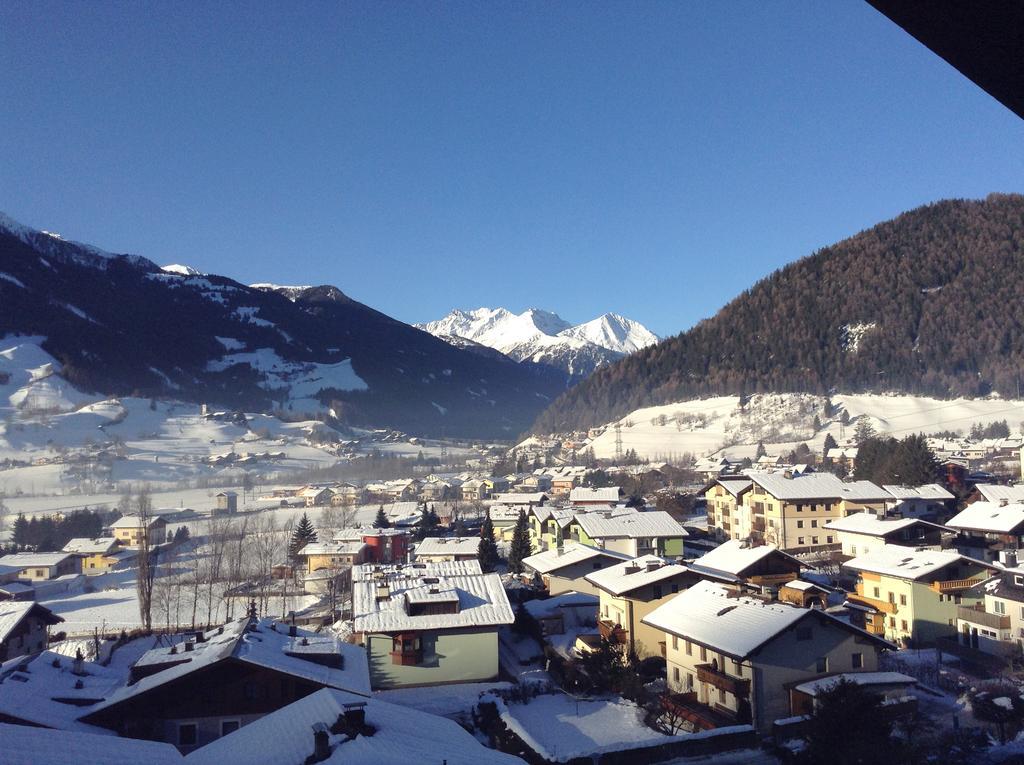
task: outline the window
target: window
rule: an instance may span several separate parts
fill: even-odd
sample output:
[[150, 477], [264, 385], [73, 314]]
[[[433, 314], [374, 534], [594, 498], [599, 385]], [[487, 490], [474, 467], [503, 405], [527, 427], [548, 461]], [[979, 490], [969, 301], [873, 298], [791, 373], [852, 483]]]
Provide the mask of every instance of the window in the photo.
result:
[[829, 535], [828, 537], [827, 535], [827, 542], [828, 544], [832, 544], [833, 542], [833, 536]]
[[817, 536], [813, 536], [815, 537], [812, 537], [812, 544], [818, 545], [817, 544], [819, 543], [819, 539]]
[[890, 617], [889, 621], [889, 625], [891, 629], [895, 629], [896, 625], [896, 621], [894, 617]]
[[896, 600], [895, 599], [895, 593], [894, 593], [890, 591], [888, 594], [888, 599], [889, 603], [894, 604], [895, 604]]
[[692, 644], [689, 640], [685, 640], [685, 651], [687, 655], [692, 656]]
[[[803, 510], [803, 504], [798, 503], [796, 506], [796, 511], [798, 512], [802, 512]], [[803, 521], [799, 522], [800, 527], [802, 527], [802, 522]]]
[[996, 600], [993, 603], [993, 609], [995, 614], [1005, 615], [1006, 612], [1005, 607], [1005, 602]]
[[905, 620], [901, 620], [901, 627], [902, 631], [906, 632], [909, 631], [908, 628], [908, 622]]
[[663, 593], [661, 585], [653, 585], [653, 596], [655, 599], [659, 599], [663, 597]]
[[227, 735], [239, 729], [240, 725], [240, 720], [223, 720], [221, 723], [221, 736]]
[[734, 659], [732, 662], [733, 668], [733, 674], [738, 675], [736, 676], [741, 676], [742, 672], [742, 665], [740, 661]]
[[811, 527], [813, 528], [817, 528], [818, 526], [818, 520], [816, 519], [812, 519], [811, 522]]
[[797, 527], [798, 529], [802, 529], [804, 526], [804, 524], [803, 520], [798, 520], [797, 523]]
[[702, 646], [701, 645], [700, 651], [700, 655], [701, 661], [706, 661], [707, 659], [707, 651], [706, 647]]
[[678, 583], [675, 583], [671, 585], [671, 592], [674, 593], [678, 593], [679, 589], [679, 587]]
[[680, 680], [680, 671], [679, 667], [673, 667], [673, 680], [677, 685]]
[[[856, 555], [857, 551], [857, 550], [856, 546], [851, 546], [851, 554]], [[830, 539], [831, 541], [831, 536]]]
[[674, 635], [672, 637], [672, 646], [673, 650], [678, 650], [678, 636]]
[[905, 606], [907, 605], [907, 599], [905, 594], [901, 594], [899, 597], [900, 601], [900, 605]]
[[828, 671], [828, 661], [827, 657], [823, 657], [816, 660], [816, 672], [820, 673], [824, 673]]
[[726, 691], [719, 687], [718, 692], [719, 702], [723, 704], [726, 702]]
[[858, 669], [863, 667], [863, 654], [859, 652], [854, 652], [851, 657], [851, 665], [853, 669]]
[[880, 597], [880, 591], [879, 587], [874, 587], [873, 590], [874, 596], [876, 599]]
[[178, 725], [178, 745], [183, 746], [194, 746], [197, 742], [197, 725], [194, 723], [184, 723]]
[[798, 543], [799, 545], [803, 545], [804, 543], [804, 537], [798, 537]]
[[1024, 576], [1018, 575], [1014, 575], [1014, 584], [1020, 586], [1024, 586]]

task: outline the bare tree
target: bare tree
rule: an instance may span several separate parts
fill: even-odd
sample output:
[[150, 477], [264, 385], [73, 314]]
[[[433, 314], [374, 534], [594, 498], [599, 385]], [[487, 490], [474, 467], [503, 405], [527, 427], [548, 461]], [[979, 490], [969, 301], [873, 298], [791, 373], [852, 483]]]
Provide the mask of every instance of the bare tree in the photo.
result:
[[143, 488], [138, 495], [135, 504], [141, 531], [138, 558], [138, 569], [136, 581], [139, 606], [140, 619], [144, 628], [147, 632], [152, 630], [152, 601], [153, 591], [158, 565], [159, 550], [157, 546], [150, 546], [150, 525], [152, 518], [151, 498], [148, 489]]

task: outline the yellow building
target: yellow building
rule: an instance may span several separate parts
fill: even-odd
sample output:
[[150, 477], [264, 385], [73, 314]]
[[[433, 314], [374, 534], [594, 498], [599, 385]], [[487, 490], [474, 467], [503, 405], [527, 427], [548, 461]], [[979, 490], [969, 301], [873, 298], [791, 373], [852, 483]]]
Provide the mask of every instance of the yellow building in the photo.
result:
[[110, 528], [113, 535], [122, 546], [129, 547], [139, 547], [142, 543], [144, 534], [148, 534], [148, 541], [150, 546], [162, 545], [166, 540], [166, 533], [167, 523], [165, 519], [159, 516], [150, 516], [144, 525], [139, 515], [126, 515], [111, 524]]
[[871, 609], [866, 624], [868, 631], [893, 641], [916, 645], [932, 644], [937, 637], [954, 637], [959, 605], [973, 606], [983, 602], [983, 596], [967, 592], [991, 574], [993, 569], [984, 563], [950, 551], [913, 550], [908, 548], [889, 548], [846, 561], [844, 566], [858, 574], [856, 590], [847, 597], [852, 604], [860, 603]]
[[306, 545], [297, 554], [305, 559], [307, 572], [312, 573], [319, 570], [327, 570], [345, 568], [362, 563], [368, 545], [361, 541], [356, 542], [313, 542]]
[[886, 501], [893, 499], [883, 489], [868, 481], [845, 482], [833, 475], [825, 473], [793, 475], [786, 473], [751, 473], [752, 486], [744, 496], [744, 505], [749, 508], [751, 536], [790, 552], [806, 552], [834, 548], [838, 545], [836, 533], [826, 528], [826, 523], [850, 514], [867, 510], [879, 514], [884, 514]]
[[89, 574], [100, 574], [111, 570], [125, 560], [126, 551], [122, 547], [119, 541], [114, 537], [104, 537], [95, 539], [83, 538], [73, 538], [64, 546], [63, 551], [77, 556], [80, 560], [82, 573]]
[[682, 565], [669, 563], [655, 555], [647, 555], [619, 563], [587, 575], [583, 578], [594, 587], [599, 597], [598, 629], [601, 637], [624, 646], [627, 652], [634, 653], [642, 658], [662, 655], [664, 637], [659, 630], [642, 622], [643, 618], [675, 595], [701, 580], [701, 576]]
[[643, 623], [660, 634], [665, 647], [668, 695], [663, 699], [665, 709], [675, 709], [692, 730], [750, 723], [763, 735], [771, 733], [773, 721], [791, 716], [789, 687], [794, 684], [839, 673], [874, 672], [878, 668], [880, 652], [895, 646], [818, 609], [806, 609], [739, 593], [726, 585], [703, 580], [646, 615]]
[[708, 525], [708, 531], [721, 539], [747, 539], [751, 533], [749, 515], [744, 519], [739, 511], [743, 501], [743, 496], [751, 489], [752, 481], [744, 476], [728, 478], [720, 478], [713, 481], [699, 493], [706, 498]]

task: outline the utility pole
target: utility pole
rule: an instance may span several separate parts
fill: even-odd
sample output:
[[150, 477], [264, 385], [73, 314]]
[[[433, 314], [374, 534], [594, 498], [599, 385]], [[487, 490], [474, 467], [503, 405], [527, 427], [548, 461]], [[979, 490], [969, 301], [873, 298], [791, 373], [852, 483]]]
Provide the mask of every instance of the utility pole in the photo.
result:
[[614, 427], [615, 433], [615, 456], [617, 465], [621, 464], [623, 457], [621, 427], [621, 423], [616, 422]]

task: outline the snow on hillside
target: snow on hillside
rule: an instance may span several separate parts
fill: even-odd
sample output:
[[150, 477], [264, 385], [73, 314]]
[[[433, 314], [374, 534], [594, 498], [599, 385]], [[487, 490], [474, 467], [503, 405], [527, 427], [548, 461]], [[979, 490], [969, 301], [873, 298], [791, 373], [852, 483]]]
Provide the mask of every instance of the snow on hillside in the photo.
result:
[[203, 276], [202, 272], [188, 265], [176, 264], [171, 264], [161, 267], [162, 272], [177, 274], [185, 276]]
[[[827, 400], [820, 395], [794, 394], [756, 394], [741, 408], [738, 396], [726, 396], [684, 401], [637, 410], [618, 420], [622, 451], [635, 449], [639, 456], [654, 459], [674, 459], [685, 453], [702, 456], [720, 452], [738, 458], [753, 456], [758, 442], [763, 442], [769, 453], [788, 451], [801, 442], [819, 451], [828, 432], [837, 440], [851, 437], [858, 418], [866, 418], [878, 432], [900, 437], [919, 432], [927, 434], [947, 430], [967, 432], [973, 424], [1006, 420], [1015, 429], [1024, 419], [1024, 401], [995, 398], [943, 400], [919, 396], [867, 394], [840, 394], [830, 397], [833, 408], [831, 417], [826, 414]], [[616, 453], [616, 423], [610, 423], [589, 443], [598, 458], [613, 458]], [[852, 423], [844, 428], [838, 420], [844, 409]], [[815, 416], [823, 426], [815, 430]]]
[[499, 351], [519, 361], [527, 361], [559, 367], [574, 376], [585, 376], [601, 365], [657, 342], [658, 338], [638, 322], [610, 313], [575, 327], [554, 313], [531, 308], [518, 315], [503, 308], [480, 308], [469, 311], [456, 309], [441, 319], [415, 326], [449, 342], [452, 337], [463, 338]]

